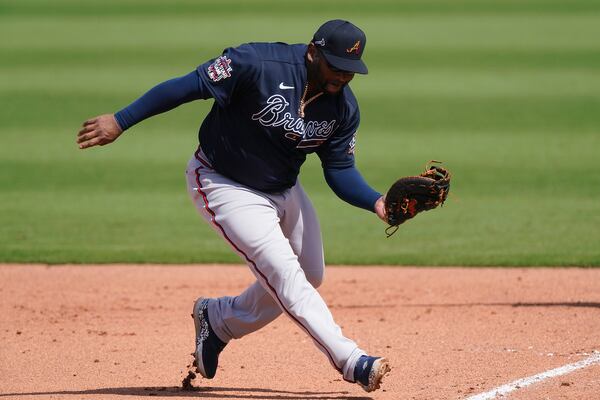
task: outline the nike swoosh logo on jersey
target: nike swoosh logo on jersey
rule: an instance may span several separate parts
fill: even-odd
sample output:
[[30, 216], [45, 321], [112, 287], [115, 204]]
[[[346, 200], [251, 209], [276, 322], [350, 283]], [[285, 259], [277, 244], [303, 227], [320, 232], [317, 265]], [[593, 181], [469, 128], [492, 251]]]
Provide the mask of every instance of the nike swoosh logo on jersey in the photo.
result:
[[294, 86], [286, 86], [282, 81], [279, 85], [279, 89], [285, 90], [286, 89], [294, 89]]

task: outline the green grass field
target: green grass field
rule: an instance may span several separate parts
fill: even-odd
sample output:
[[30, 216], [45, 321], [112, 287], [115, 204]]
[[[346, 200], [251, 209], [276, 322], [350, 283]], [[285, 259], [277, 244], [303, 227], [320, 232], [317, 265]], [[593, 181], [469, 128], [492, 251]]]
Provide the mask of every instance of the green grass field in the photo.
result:
[[196, 131], [212, 101], [191, 103], [136, 125], [111, 146], [80, 152], [74, 142], [83, 119], [122, 108], [158, 82], [187, 73], [226, 47], [250, 41], [307, 42], [320, 24], [330, 18], [347, 18], [366, 30], [368, 41], [365, 57], [371, 74], [356, 77], [351, 85], [361, 105], [362, 122], [357, 147], [357, 163], [366, 179], [381, 192], [399, 176], [418, 173], [429, 159], [443, 159], [454, 175], [451, 195], [443, 208], [423, 214], [404, 225], [391, 239], [385, 239], [384, 225], [371, 214], [342, 203], [325, 184], [316, 155], [309, 158], [300, 177], [320, 216], [328, 263], [440, 265], [550, 265], [600, 266], [600, 1], [566, 0], [450, 0], [302, 2], [259, 1], [57, 0], [1, 0], [0, 13], [0, 262], [86, 263], [131, 262], [187, 263], [240, 261], [197, 214], [185, 191], [184, 167], [196, 146]]

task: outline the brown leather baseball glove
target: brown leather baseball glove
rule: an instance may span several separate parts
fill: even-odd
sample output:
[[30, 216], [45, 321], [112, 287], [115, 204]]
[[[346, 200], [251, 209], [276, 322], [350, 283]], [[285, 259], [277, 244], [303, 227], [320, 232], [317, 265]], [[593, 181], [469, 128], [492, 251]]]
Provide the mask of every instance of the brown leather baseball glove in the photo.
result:
[[418, 176], [410, 176], [401, 178], [394, 183], [387, 192], [385, 199], [385, 209], [388, 226], [386, 229], [387, 238], [394, 234], [400, 225], [420, 212], [433, 209], [443, 204], [447, 197], [450, 187], [450, 174], [448, 170], [436, 165], [430, 165], [433, 163], [440, 163], [439, 161], [433, 160], [426, 166], [426, 170]]

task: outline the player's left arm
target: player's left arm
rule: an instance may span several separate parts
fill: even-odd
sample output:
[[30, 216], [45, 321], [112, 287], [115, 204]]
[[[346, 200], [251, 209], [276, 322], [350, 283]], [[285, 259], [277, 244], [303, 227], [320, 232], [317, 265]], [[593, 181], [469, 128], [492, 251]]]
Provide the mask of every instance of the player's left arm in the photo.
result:
[[382, 221], [387, 222], [387, 216], [385, 210], [385, 195], [379, 197], [376, 202], [374, 208], [375, 206], [375, 212], [377, 215]]
[[337, 196], [348, 203], [357, 207], [370, 211], [375, 212], [379, 218], [385, 221], [385, 212], [383, 196], [369, 185], [364, 179], [358, 170], [353, 166], [345, 168], [324, 167], [324, 175], [327, 183]]
[[360, 112], [354, 97], [350, 91], [346, 104], [341, 122], [333, 136], [322, 146], [317, 151], [322, 163], [325, 179], [332, 190], [343, 200], [352, 205], [375, 213], [380, 219], [385, 220], [384, 196], [368, 184], [355, 166], [354, 154], [356, 145], [357, 133], [360, 121]]

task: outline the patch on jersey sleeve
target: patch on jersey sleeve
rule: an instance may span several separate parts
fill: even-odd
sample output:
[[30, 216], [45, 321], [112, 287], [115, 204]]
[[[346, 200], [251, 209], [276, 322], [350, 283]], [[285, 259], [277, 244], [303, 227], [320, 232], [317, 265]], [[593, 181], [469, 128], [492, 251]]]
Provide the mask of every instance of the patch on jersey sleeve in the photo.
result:
[[230, 65], [232, 60], [224, 56], [220, 56], [207, 68], [207, 72], [210, 79], [215, 82], [231, 77], [232, 68]]
[[348, 148], [347, 153], [350, 154], [354, 154], [355, 150], [356, 142], [356, 138], [357, 132], [355, 132], [351, 140], [348, 145]]

